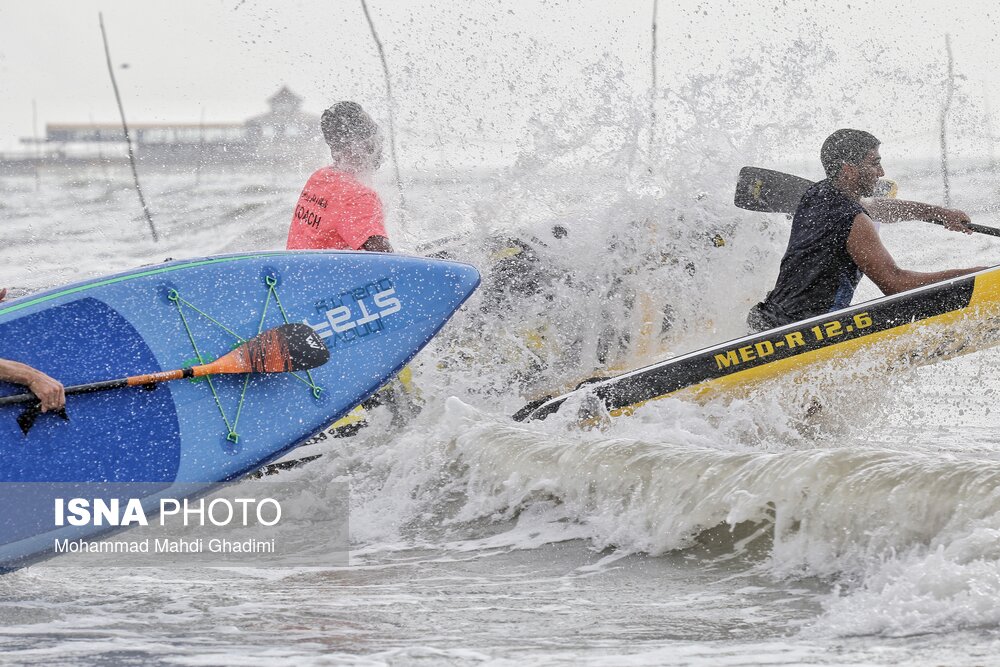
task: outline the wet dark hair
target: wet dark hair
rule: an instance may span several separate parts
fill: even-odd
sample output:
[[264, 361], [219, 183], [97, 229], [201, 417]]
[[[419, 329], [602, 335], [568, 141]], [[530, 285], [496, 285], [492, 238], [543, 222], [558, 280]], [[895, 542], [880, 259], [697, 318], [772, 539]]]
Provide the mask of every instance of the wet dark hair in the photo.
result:
[[369, 139], [377, 133], [378, 126], [358, 103], [342, 100], [324, 111], [321, 118], [320, 125], [326, 143], [332, 148], [346, 145]]
[[835, 178], [844, 164], [856, 165], [870, 152], [879, 147], [880, 141], [870, 133], [861, 130], [849, 129], [839, 129], [829, 136], [823, 143], [820, 154], [821, 162], [828, 178]]

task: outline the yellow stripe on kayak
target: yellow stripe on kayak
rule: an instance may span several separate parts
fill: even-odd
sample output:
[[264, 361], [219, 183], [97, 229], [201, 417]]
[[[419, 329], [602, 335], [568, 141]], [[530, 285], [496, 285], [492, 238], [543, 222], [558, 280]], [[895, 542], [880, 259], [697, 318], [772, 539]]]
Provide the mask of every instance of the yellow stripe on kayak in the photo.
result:
[[[755, 384], [782, 376], [810, 365], [850, 356], [861, 350], [875, 346], [890, 345], [885, 360], [890, 365], [902, 360], [911, 365], [925, 365], [1000, 344], [1000, 271], [992, 271], [975, 278], [972, 297], [966, 307], [838, 343], [703, 381], [647, 400], [609, 410], [611, 417], [628, 416], [645, 403], [673, 396], [687, 396], [703, 399], [722, 393], [745, 391]], [[967, 323], [971, 326], [956, 332], [956, 325]], [[998, 318], [990, 327], [986, 322], [991, 318]], [[902, 340], [909, 336], [913, 337], [910, 341]]]

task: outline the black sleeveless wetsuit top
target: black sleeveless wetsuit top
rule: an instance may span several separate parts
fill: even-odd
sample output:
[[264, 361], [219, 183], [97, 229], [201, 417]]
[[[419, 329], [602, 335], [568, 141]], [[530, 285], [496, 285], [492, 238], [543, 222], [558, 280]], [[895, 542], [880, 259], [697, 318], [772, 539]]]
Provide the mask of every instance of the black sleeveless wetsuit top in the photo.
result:
[[828, 180], [822, 180], [808, 189], [799, 204], [793, 219], [789, 241], [774, 289], [751, 311], [751, 327], [758, 329], [773, 328], [849, 306], [862, 275], [861, 271], [848, 252], [846, 244], [855, 216], [866, 211], [858, 202], [847, 197]]

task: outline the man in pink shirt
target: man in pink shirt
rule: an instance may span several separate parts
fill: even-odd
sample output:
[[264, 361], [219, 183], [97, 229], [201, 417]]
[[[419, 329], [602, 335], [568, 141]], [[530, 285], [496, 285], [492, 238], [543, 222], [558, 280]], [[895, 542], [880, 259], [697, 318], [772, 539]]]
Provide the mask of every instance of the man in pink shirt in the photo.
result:
[[331, 151], [332, 163], [316, 171], [308, 180], [295, 207], [286, 245], [286, 249], [336, 249], [393, 252], [385, 227], [383, 209], [378, 195], [366, 183], [382, 161], [382, 136], [377, 124], [356, 102], [337, 102], [324, 112], [321, 119], [321, 130]]
[[[332, 163], [312, 174], [303, 189], [295, 208], [285, 248], [292, 250], [324, 249], [393, 252], [385, 227], [383, 208], [378, 195], [367, 183], [382, 161], [382, 136], [377, 124], [356, 102], [343, 101], [324, 111], [320, 123], [324, 138], [331, 151]], [[391, 382], [331, 427], [335, 437], [351, 435], [366, 424], [366, 411], [386, 403], [392, 412], [394, 425], [401, 425], [420, 409], [414, 398], [410, 369], [407, 367]]]

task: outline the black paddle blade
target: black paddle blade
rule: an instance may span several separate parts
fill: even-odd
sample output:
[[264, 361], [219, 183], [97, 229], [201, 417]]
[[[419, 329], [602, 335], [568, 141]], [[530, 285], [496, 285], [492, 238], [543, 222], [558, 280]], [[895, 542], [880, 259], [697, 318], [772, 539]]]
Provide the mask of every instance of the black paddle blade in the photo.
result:
[[324, 364], [330, 359], [330, 351], [317, 332], [309, 325], [302, 323], [290, 323], [277, 328], [285, 335], [290, 367], [289, 371], [301, 371], [315, 368]]
[[303, 323], [289, 323], [267, 331], [246, 343], [243, 348], [250, 372], [291, 372], [308, 370], [323, 365], [328, 361], [330, 354], [325, 344], [313, 328]]
[[317, 333], [309, 325], [302, 323], [289, 323], [263, 332], [211, 363], [195, 368], [196, 376], [221, 373], [276, 373], [308, 370], [324, 364], [329, 358], [329, 351]]
[[794, 214], [799, 202], [807, 189], [814, 183], [810, 180], [776, 171], [757, 167], [743, 167], [740, 172], [733, 203], [739, 208], [752, 211]]

